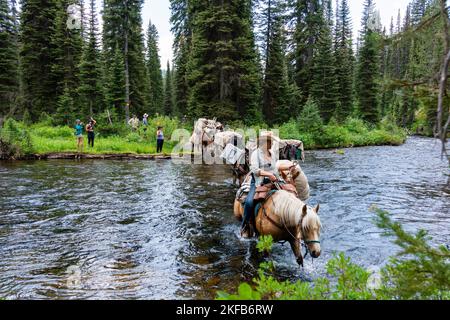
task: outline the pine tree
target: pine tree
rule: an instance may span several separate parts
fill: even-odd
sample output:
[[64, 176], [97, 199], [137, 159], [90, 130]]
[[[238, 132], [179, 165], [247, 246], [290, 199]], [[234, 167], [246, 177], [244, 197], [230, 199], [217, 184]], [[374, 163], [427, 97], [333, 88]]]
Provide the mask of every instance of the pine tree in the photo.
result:
[[295, 59], [295, 80], [298, 87], [302, 93], [303, 98], [301, 102], [305, 103], [310, 94], [310, 89], [312, 78], [312, 72], [314, 53], [317, 49], [318, 37], [322, 28], [324, 23], [320, 0], [297, 0], [294, 11], [295, 21], [294, 41]]
[[335, 50], [336, 72], [336, 76], [338, 87], [338, 108], [336, 113], [338, 120], [342, 121], [352, 114], [353, 110], [353, 78], [354, 62], [352, 40], [352, 30], [348, 0], [342, 0], [337, 8], [335, 34]]
[[311, 97], [317, 102], [322, 118], [326, 123], [330, 120], [337, 108], [338, 103], [337, 98], [338, 94], [337, 89], [336, 72], [335, 67], [336, 63], [334, 59], [333, 50], [333, 43], [331, 31], [333, 24], [332, 20], [327, 20], [333, 15], [329, 13], [330, 8], [327, 6], [328, 14], [326, 11], [324, 17], [326, 20], [319, 35], [317, 52], [314, 58], [314, 62], [312, 71], [313, 75], [311, 86]]
[[68, 125], [72, 123], [74, 118], [81, 118], [86, 114], [81, 110], [79, 108], [75, 109], [75, 105], [74, 100], [72, 96], [73, 92], [72, 93], [67, 85], [64, 89], [62, 94], [58, 97], [56, 114], [55, 112], [52, 119], [55, 123], [60, 124]]
[[168, 60], [165, 78], [164, 95], [164, 110], [163, 114], [169, 116], [173, 114], [174, 110], [173, 101], [172, 80], [172, 74], [169, 61]]
[[113, 52], [112, 57], [108, 57], [108, 59], [102, 59], [109, 62], [104, 62], [105, 68], [103, 77], [106, 88], [105, 92], [107, 108], [113, 108], [121, 115], [125, 114], [123, 110], [125, 101], [125, 90], [124, 67], [124, 59], [122, 49], [117, 43]]
[[53, 0], [46, 1], [34, 0], [23, 0], [21, 13], [20, 36], [21, 48], [20, 53], [22, 73], [24, 108], [28, 109], [33, 119], [36, 119], [43, 112], [52, 113], [56, 111], [57, 97], [57, 93], [55, 89], [57, 82], [53, 74], [52, 66], [53, 66], [55, 59], [53, 36], [55, 31], [53, 21], [55, 21], [57, 12], [57, 1]]
[[80, 0], [63, 0], [57, 2], [57, 9], [54, 25], [55, 32], [52, 36], [52, 42], [54, 58], [51, 68], [53, 77], [56, 84], [55, 91], [58, 101], [60, 96], [69, 94], [73, 101], [78, 101], [79, 73], [79, 67], [81, 59], [83, 44], [83, 40], [81, 36], [81, 29], [76, 26], [69, 29], [67, 23], [69, 18], [68, 9], [68, 5], [77, 5], [81, 7]]
[[255, 37], [260, 48], [261, 60], [265, 62], [263, 63], [267, 65], [269, 46], [270, 48], [270, 41], [274, 28], [277, 27], [280, 23], [284, 23], [284, 17], [286, 10], [286, 6], [285, 1], [281, 0], [254, 0], [255, 12], [255, 19], [256, 37]]
[[189, 59], [190, 47], [188, 38], [184, 38], [180, 42], [175, 59], [174, 80], [174, 89], [175, 111], [178, 116], [187, 116], [188, 104], [189, 91], [188, 76], [188, 63]]
[[358, 69], [357, 75], [358, 79], [358, 88], [359, 112], [363, 120], [372, 123], [376, 123], [380, 120], [379, 99], [380, 64], [379, 61], [380, 36], [378, 32], [367, 28], [359, 54]]
[[374, 14], [375, 5], [375, 1], [373, 0], [364, 0], [363, 9], [363, 13], [361, 21], [361, 25], [362, 27], [360, 33], [361, 39], [363, 39], [370, 23], [370, 21], [369, 21]]
[[130, 112], [135, 113], [143, 113], [148, 106], [149, 94], [149, 82], [147, 70], [145, 63], [144, 42], [142, 31], [142, 20], [141, 15], [143, 0], [105, 0], [103, 11], [103, 49], [105, 53], [105, 63], [110, 66], [113, 62], [114, 57], [118, 57], [115, 53], [117, 44], [122, 52], [124, 63], [124, 71], [125, 87], [124, 94], [125, 102], [124, 115], [126, 119], [130, 116]]
[[95, 0], [90, 0], [89, 24], [88, 33], [88, 40], [84, 47], [83, 51], [82, 60], [80, 66], [80, 84], [79, 91], [81, 96], [81, 100], [85, 107], [83, 109], [86, 114], [90, 114], [91, 116], [102, 111], [104, 98], [103, 96], [101, 63], [97, 37], [98, 33], [98, 25], [96, 17], [96, 11]]
[[0, 118], [12, 112], [15, 108], [14, 104], [19, 91], [18, 74], [18, 64], [17, 29], [15, 23], [14, 14], [8, 5], [8, 0], [0, 0]]
[[430, 0], [413, 0], [411, 4], [410, 3], [411, 9], [411, 21], [412, 25], [418, 25], [422, 20], [425, 15], [430, 4]]
[[188, 63], [191, 46], [192, 36], [192, 21], [189, 6], [187, 0], [170, 0], [171, 8], [171, 15], [172, 31], [174, 34], [174, 78], [174, 96], [176, 113], [180, 116], [187, 116], [189, 91], [188, 78]]
[[158, 33], [156, 27], [150, 21], [147, 33], [147, 67], [149, 76], [150, 90], [150, 104], [149, 110], [151, 114], [155, 113], [160, 109], [164, 102], [163, 80], [161, 70], [161, 66], [159, 54], [158, 43]]
[[251, 0], [232, 0], [225, 2], [206, 2], [199, 0], [191, 1], [193, 8], [192, 39], [190, 57], [188, 64], [188, 80], [190, 88], [188, 113], [193, 119], [199, 116], [216, 117], [224, 121], [242, 119], [248, 122], [255, 122], [261, 120], [260, 103], [260, 81], [254, 35], [252, 30], [251, 15]]
[[289, 120], [293, 116], [293, 111], [290, 104], [291, 102], [289, 98], [289, 87], [286, 60], [284, 46], [285, 40], [283, 26], [281, 19], [274, 21], [271, 27], [272, 30], [267, 42], [266, 63], [263, 90], [263, 112], [265, 121], [270, 125], [277, 123], [282, 123]]

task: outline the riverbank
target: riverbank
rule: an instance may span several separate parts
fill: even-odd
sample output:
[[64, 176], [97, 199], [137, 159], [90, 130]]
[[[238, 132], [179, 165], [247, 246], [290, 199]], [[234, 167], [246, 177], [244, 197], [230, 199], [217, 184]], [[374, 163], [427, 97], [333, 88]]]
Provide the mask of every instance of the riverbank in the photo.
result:
[[[161, 119], [167, 125], [166, 140], [162, 153], [156, 154], [156, 140], [150, 129], [146, 131], [132, 132], [126, 127], [121, 127], [112, 132], [108, 132], [107, 128], [99, 128], [94, 148], [89, 147], [85, 136], [83, 153], [80, 157], [77, 152], [73, 129], [69, 127], [53, 126], [42, 124], [27, 125], [9, 119], [1, 130], [0, 137], [3, 143], [0, 144], [1, 159], [73, 159], [77, 158], [92, 159], [168, 159], [177, 142], [170, 142], [173, 131], [177, 126], [173, 119]], [[341, 125], [331, 124], [306, 131], [294, 121], [289, 122], [282, 126], [275, 128], [279, 131], [281, 139], [295, 139], [304, 141], [305, 150], [334, 149], [381, 145], [402, 145], [408, 137], [406, 131], [393, 125], [385, 124], [375, 128], [370, 128], [359, 120], [351, 119]], [[262, 130], [263, 126], [250, 128], [257, 131]]]

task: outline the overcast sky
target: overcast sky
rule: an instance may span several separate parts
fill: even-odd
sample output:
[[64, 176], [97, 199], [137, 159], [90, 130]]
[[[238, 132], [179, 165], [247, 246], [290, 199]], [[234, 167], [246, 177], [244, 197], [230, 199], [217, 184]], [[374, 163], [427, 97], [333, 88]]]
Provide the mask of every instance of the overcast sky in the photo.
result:
[[[161, 60], [163, 69], [165, 69], [167, 61], [172, 59], [172, 48], [173, 36], [170, 31], [171, 27], [169, 22], [170, 16], [169, 0], [145, 0], [144, 5], [143, 12], [144, 30], [146, 30], [150, 19], [157, 27], [160, 37], [159, 43]], [[399, 8], [403, 17], [406, 7], [410, 0], [375, 0], [376, 6], [380, 10], [382, 22], [388, 30], [392, 15], [396, 19]], [[361, 15], [362, 14], [363, 0], [349, 0], [351, 15], [353, 20], [354, 36], [355, 37], [360, 27]]]

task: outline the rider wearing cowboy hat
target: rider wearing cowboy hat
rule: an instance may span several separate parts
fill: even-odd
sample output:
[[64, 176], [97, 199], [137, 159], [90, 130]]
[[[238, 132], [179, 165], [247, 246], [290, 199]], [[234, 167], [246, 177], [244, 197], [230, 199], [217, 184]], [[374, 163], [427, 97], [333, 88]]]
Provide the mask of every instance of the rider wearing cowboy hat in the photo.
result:
[[275, 182], [279, 180], [275, 174], [276, 170], [276, 163], [278, 159], [277, 153], [272, 150], [273, 143], [279, 140], [270, 132], [263, 132], [257, 140], [258, 144], [257, 149], [252, 153], [250, 161], [251, 178], [250, 189], [244, 205], [244, 214], [241, 233], [244, 237], [252, 237], [254, 234], [253, 226], [251, 224], [252, 217], [254, 217], [254, 198], [257, 186], [271, 182]]

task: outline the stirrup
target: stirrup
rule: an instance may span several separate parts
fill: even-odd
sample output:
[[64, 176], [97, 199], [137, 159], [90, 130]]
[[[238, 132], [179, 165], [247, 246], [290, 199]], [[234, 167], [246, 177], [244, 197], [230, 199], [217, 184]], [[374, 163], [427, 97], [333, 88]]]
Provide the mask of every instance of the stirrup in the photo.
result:
[[241, 237], [248, 238], [248, 239], [253, 238], [255, 234], [254, 229], [251, 223], [248, 223], [242, 227], [241, 230], [240, 235], [241, 233]]

